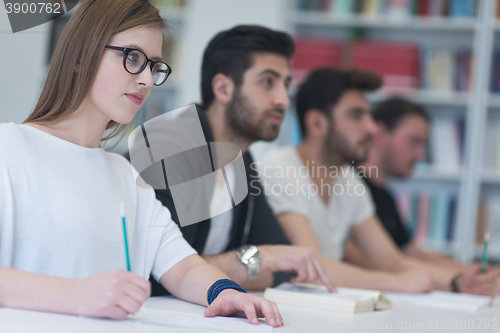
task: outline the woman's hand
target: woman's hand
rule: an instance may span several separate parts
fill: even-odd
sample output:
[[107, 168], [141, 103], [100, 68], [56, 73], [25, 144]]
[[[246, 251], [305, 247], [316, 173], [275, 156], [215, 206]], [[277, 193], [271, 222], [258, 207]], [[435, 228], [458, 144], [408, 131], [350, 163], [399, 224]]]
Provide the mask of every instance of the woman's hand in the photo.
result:
[[204, 313], [205, 317], [224, 316], [235, 315], [243, 317], [244, 316], [253, 324], [259, 324], [258, 317], [265, 317], [268, 324], [273, 327], [280, 327], [284, 324], [283, 319], [275, 303], [264, 298], [249, 294], [240, 292], [233, 289], [227, 289], [222, 291]]
[[79, 280], [75, 280], [76, 286], [72, 298], [77, 302], [74, 313], [86, 316], [116, 319], [120, 320], [126, 319], [128, 315], [137, 312], [145, 301], [149, 298], [151, 291], [150, 282], [137, 275], [126, 271], [118, 270], [98, 274]]

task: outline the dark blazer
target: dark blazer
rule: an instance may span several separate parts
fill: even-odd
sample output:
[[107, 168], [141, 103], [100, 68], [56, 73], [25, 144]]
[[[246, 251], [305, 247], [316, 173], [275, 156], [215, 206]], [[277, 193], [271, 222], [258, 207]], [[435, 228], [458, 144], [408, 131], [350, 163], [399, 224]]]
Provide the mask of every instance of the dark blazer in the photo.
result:
[[[266, 199], [256, 171], [251, 168], [253, 161], [251, 154], [247, 151], [243, 156], [247, 177], [248, 189], [249, 193], [245, 199], [233, 208], [233, 218], [229, 244], [225, 251], [233, 250], [248, 244], [256, 245], [271, 244], [290, 244], [268, 204]], [[180, 229], [184, 237], [188, 242], [198, 253], [202, 253], [209, 234], [211, 220], [209, 219], [190, 225], [182, 227]], [[177, 213], [170, 190], [168, 188], [164, 190], [155, 190], [157, 198], [170, 210], [173, 219], [179, 226], [179, 221]], [[214, 141], [213, 134], [207, 119], [202, 110], [198, 106], [198, 114], [207, 143]], [[152, 296], [167, 295], [168, 293], [161, 285], [152, 278], [150, 278], [152, 285]], [[274, 285], [287, 281], [294, 275], [292, 273], [278, 272], [274, 274]]]

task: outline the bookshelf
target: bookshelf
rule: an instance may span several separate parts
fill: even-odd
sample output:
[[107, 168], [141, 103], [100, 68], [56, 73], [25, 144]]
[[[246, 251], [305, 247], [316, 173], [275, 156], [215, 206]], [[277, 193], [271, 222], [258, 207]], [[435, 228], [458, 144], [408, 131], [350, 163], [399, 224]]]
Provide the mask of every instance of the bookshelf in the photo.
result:
[[476, 29], [477, 23], [476, 19], [464, 18], [459, 19], [437, 18], [419, 18], [397, 19], [386, 19], [382, 17], [373, 17], [364, 15], [354, 14], [344, 17], [337, 17], [323, 13], [305, 13], [300, 11], [294, 10], [290, 17], [290, 21], [297, 26], [346, 27], [357, 27], [387, 30], [391, 29], [418, 30], [460, 31], [472, 31]]
[[[419, 90], [405, 95], [405, 98], [411, 101], [421, 104], [425, 106], [436, 106], [459, 107], [466, 107], [470, 96], [466, 93], [453, 92], [447, 93], [437, 93], [430, 91], [425, 91]], [[368, 100], [373, 103], [377, 103], [389, 97], [389, 94], [377, 93], [373, 93], [368, 95]], [[492, 97], [490, 100], [490, 104], [493, 105], [492, 103], [497, 103], [497, 107], [500, 108], [500, 96], [498, 99]]]
[[[476, 230], [480, 204], [491, 195], [497, 195], [500, 199], [500, 170], [484, 170], [481, 164], [487, 124], [491, 122], [490, 118], [500, 110], [500, 94], [490, 93], [490, 74], [494, 65], [493, 55], [495, 40], [500, 44], [500, 23], [495, 17], [497, 0], [485, 0], [466, 4], [460, 0], [433, 0], [425, 1], [407, 0], [413, 13], [406, 13], [397, 17], [391, 17], [390, 10], [364, 7], [369, 1], [353, 1], [350, 6], [362, 6], [340, 15], [333, 6], [348, 2], [340, 0], [334, 2], [315, 0], [305, 1], [299, 0], [288, 3], [288, 29], [295, 37], [328, 40], [343, 43], [358, 38], [387, 42], [409, 42], [417, 44], [422, 49], [426, 47], [448, 49], [469, 47], [474, 60], [474, 69], [470, 74], [470, 86], [466, 90], [453, 88], [446, 91], [438, 91], [418, 86], [399, 94], [426, 107], [433, 120], [443, 118], [462, 119], [464, 136], [460, 154], [462, 162], [460, 166], [453, 170], [439, 169], [430, 164], [419, 168], [413, 177], [407, 181], [398, 180], [392, 184], [395, 189], [407, 189], [432, 193], [444, 190], [457, 196], [455, 228], [453, 240], [438, 242], [423, 238], [423, 245], [428, 249], [450, 255], [463, 262], [469, 262], [478, 257], [479, 253], [476, 237]], [[476, 9], [467, 8], [469, 15], [458, 15], [456, 11], [448, 8], [448, 15], [422, 15], [415, 6], [425, 2], [435, 7], [447, 2], [448, 6], [478, 4]], [[376, 103], [394, 94], [383, 90], [368, 96], [369, 102]], [[491, 247], [490, 256], [493, 260], [500, 261], [500, 245]], [[495, 219], [496, 230], [500, 231], [500, 213]], [[371, 1], [371, 6], [381, 6], [386, 1]], [[500, 145], [500, 137], [493, 145]], [[497, 117], [500, 129], [500, 113]]]

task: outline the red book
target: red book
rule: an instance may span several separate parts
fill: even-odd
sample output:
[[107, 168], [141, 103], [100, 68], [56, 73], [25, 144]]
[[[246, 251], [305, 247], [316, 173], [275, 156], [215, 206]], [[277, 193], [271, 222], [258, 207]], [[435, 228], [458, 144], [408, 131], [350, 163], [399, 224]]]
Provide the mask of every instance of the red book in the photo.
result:
[[294, 79], [294, 84], [297, 84], [304, 79], [308, 72], [316, 68], [325, 66], [339, 68], [340, 66], [342, 51], [342, 43], [337, 41], [326, 39], [296, 38], [296, 50], [292, 65], [292, 72]]
[[418, 44], [408, 43], [378, 42], [379, 41], [356, 41], [352, 48], [351, 67], [372, 71], [377, 73], [383, 77], [385, 89], [401, 91], [409, 91], [418, 89], [419, 85], [419, 49]]
[[421, 11], [420, 15], [425, 17], [429, 16], [430, 12], [430, 0], [420, 0], [421, 4], [422, 11]]
[[419, 200], [418, 205], [418, 212], [417, 229], [415, 235], [416, 240], [420, 243], [424, 241], [428, 238], [428, 227], [430, 207], [431, 203], [430, 196], [426, 193], [422, 193]]

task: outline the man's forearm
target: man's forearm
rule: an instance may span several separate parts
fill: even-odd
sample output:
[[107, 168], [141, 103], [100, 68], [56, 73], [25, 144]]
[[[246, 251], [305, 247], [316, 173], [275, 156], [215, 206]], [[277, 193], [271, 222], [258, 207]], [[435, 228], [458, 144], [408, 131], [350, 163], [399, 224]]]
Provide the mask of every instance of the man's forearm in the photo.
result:
[[372, 289], [387, 291], [406, 291], [405, 286], [401, 284], [394, 273], [368, 270], [334, 260], [322, 257], [321, 262], [333, 284], [337, 286], [357, 288]]
[[413, 259], [419, 264], [424, 266], [430, 271], [432, 279], [433, 287], [438, 290], [451, 291], [451, 281], [458, 273], [454, 270], [444, 266], [423, 260], [419, 259]]
[[274, 277], [272, 272], [268, 271], [261, 271], [257, 277], [250, 280], [247, 279], [248, 275], [248, 271], [245, 265], [238, 260], [235, 250], [217, 255], [203, 257], [207, 262], [220, 269], [232, 279], [239, 284], [245, 289], [250, 290], [262, 290], [273, 285]]
[[264, 271], [259, 273], [259, 274], [256, 278], [242, 282], [241, 285], [244, 289], [249, 290], [263, 290], [267, 288], [272, 286], [274, 282], [274, 275], [272, 272], [268, 271]]
[[419, 250], [416, 255], [416, 257], [430, 263], [444, 267], [453, 271], [455, 275], [460, 273], [464, 271], [467, 267], [467, 266], [461, 264], [448, 257], [442, 255]]

